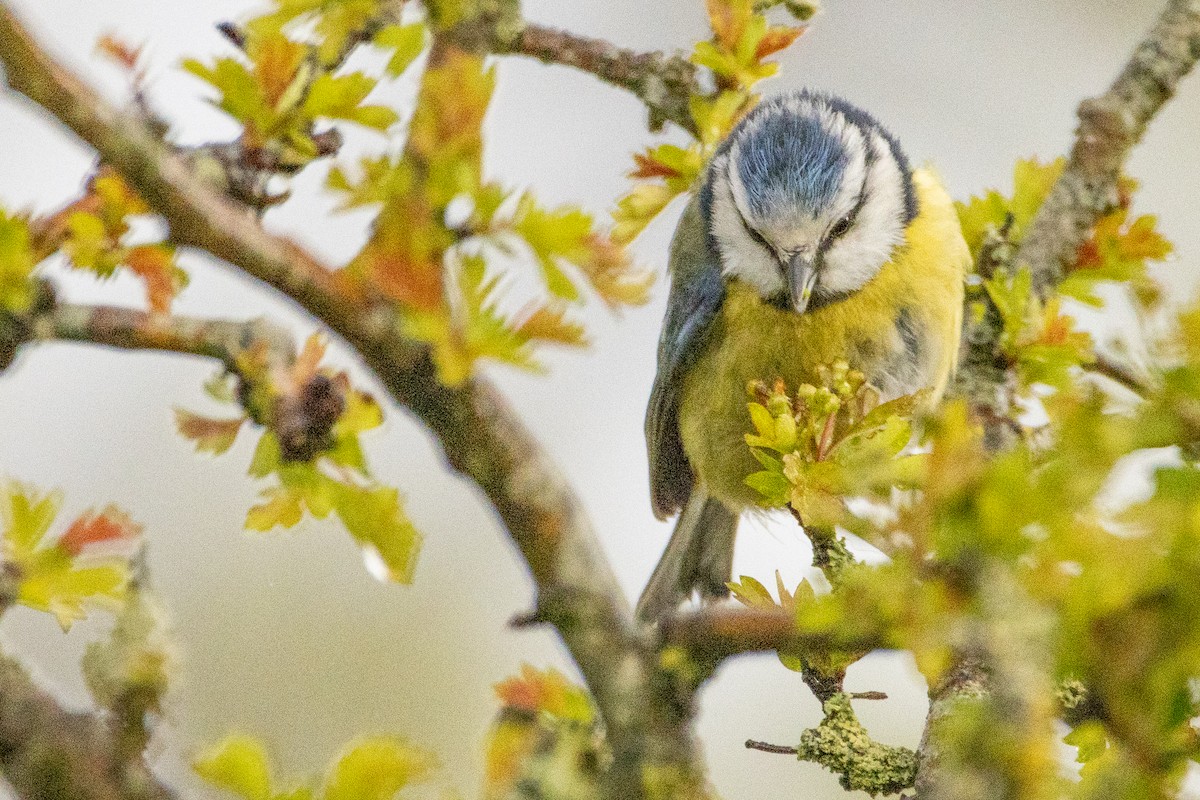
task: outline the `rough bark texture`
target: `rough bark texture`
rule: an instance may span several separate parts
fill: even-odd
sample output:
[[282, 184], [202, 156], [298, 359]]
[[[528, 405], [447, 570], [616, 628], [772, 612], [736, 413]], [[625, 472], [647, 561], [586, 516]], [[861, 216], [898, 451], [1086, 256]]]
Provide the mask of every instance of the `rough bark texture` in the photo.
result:
[[90, 715], [69, 713], [61, 708], [53, 698], [35, 685], [17, 662], [0, 654], [0, 770], [6, 780], [24, 800], [170, 800], [174, 796], [158, 783], [139, 759], [126, 761], [115, 750], [113, 732], [104, 722]]

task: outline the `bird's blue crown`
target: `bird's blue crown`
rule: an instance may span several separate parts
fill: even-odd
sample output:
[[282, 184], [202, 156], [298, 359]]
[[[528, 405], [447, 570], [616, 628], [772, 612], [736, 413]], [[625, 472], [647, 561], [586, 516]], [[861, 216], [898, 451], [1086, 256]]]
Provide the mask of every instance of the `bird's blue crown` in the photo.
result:
[[[745, 189], [749, 212], [758, 218], [788, 212], [811, 215], [828, 206], [837, 194], [850, 160], [845, 138], [831, 131], [827, 120], [839, 118], [860, 130], [865, 141], [872, 132], [880, 135], [888, 144], [905, 177], [905, 223], [917, 214], [915, 194], [911, 183], [909, 163], [894, 136], [869, 113], [833, 95], [805, 90], [780, 94], [762, 102], [742, 119], [715, 154], [717, 159], [737, 147], [737, 175]], [[702, 205], [711, 200], [702, 196]]]

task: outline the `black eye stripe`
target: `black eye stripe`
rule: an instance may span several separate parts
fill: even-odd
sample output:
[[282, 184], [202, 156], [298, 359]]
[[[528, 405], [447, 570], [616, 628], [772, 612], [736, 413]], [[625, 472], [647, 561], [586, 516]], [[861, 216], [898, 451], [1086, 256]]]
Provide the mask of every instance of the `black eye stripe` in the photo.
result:
[[871, 169], [877, 159], [877, 156], [867, 137], [867, 133], [863, 131], [865, 148], [863, 177], [859, 193], [854, 205], [849, 212], [834, 223], [821, 246], [822, 251], [831, 243], [845, 235], [853, 226], [867, 199], [867, 182], [869, 178]]
[[774, 255], [775, 251], [771, 246], [764, 236], [756, 229], [752, 227], [741, 213], [739, 208], [737, 214], [738, 218], [743, 228], [751, 238]]

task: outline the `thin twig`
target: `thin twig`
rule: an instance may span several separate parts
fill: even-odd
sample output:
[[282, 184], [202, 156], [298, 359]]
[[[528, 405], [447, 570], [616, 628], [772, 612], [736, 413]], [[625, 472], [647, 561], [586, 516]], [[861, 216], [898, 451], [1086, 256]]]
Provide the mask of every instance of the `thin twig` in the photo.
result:
[[[548, 64], [559, 64], [584, 71], [614, 86], [627, 90], [639, 98], [649, 110], [651, 129], [657, 129], [667, 120], [694, 134], [697, 129], [690, 111], [690, 97], [702, 93], [697, 76], [697, 68], [682, 54], [669, 55], [659, 52], [641, 52], [619, 47], [607, 41], [521, 21], [514, 25], [498, 25], [485, 18], [477, 17], [445, 30], [440, 35], [457, 45], [472, 51], [527, 56]], [[511, 27], [513, 33], [506, 35], [499, 32]]]
[[755, 740], [748, 739], [745, 743], [746, 748], [774, 754], [782, 754], [795, 756], [799, 753], [798, 748], [789, 746], [777, 745]]
[[1090, 364], [1084, 366], [1087, 371], [1103, 376], [1119, 384], [1130, 391], [1140, 396], [1145, 396], [1151, 392], [1153, 388], [1148, 380], [1137, 372], [1128, 364], [1117, 360], [1107, 354], [1096, 354], [1094, 361]]
[[496, 52], [506, 52], [528, 56], [545, 63], [560, 64], [585, 71], [612, 85], [625, 89], [641, 99], [650, 111], [652, 128], [658, 128], [663, 121], [670, 121], [693, 133], [697, 130], [691, 115], [689, 101], [692, 95], [701, 93], [697, 79], [696, 67], [683, 55], [666, 55], [660, 52], [642, 53], [618, 47], [606, 41], [574, 34], [540, 25], [527, 24], [513, 41], [500, 45]]

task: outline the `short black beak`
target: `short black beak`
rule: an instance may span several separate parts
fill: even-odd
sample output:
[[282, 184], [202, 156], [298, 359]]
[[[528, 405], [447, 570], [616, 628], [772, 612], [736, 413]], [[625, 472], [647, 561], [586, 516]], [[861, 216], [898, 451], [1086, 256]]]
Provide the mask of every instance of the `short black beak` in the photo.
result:
[[809, 305], [818, 275], [814, 261], [811, 257], [805, 254], [796, 254], [791, 257], [786, 268], [786, 277], [789, 295], [793, 309], [798, 313], [803, 313]]

